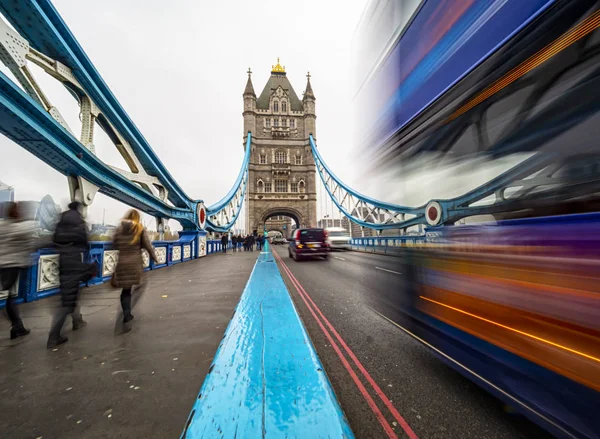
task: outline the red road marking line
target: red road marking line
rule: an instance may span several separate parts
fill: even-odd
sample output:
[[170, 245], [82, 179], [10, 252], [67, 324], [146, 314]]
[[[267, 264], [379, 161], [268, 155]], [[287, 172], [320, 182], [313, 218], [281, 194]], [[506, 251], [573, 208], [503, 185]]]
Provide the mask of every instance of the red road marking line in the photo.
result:
[[300, 290], [301, 287], [296, 279], [288, 268], [275, 252], [273, 252], [280, 261], [290, 280], [312, 315], [327, 338], [332, 346], [356, 385], [387, 434], [390, 439], [398, 439], [398, 437], [393, 430], [376, 404], [354, 371], [336, 343], [333, 339], [331, 335], [324, 326], [309, 303]]
[[274, 253], [284, 267], [289, 276], [294, 277], [299, 287], [315, 308], [317, 312], [326, 324], [366, 379], [396, 420], [402, 427], [410, 439], [418, 439], [417, 436], [409, 425], [390, 401], [365, 368], [332, 325], [323, 314], [286, 265], [276, 252]]

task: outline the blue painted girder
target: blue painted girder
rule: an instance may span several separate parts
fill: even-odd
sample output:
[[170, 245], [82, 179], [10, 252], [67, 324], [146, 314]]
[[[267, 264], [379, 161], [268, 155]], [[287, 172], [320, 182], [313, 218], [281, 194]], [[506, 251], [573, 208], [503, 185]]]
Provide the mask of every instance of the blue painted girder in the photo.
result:
[[195, 227], [196, 222], [191, 200], [187, 208], [174, 207], [154, 196], [109, 167], [87, 149], [70, 133], [55, 120], [36, 102], [11, 81], [7, 76], [0, 72], [0, 129], [3, 134], [63, 174], [80, 176], [99, 187], [100, 192], [120, 200], [153, 216], [174, 218], [186, 226]]
[[177, 207], [190, 209], [195, 203], [176, 182], [106, 84], [62, 18], [49, 0], [0, 0], [0, 11], [22, 37], [28, 40], [30, 46], [50, 57], [59, 61], [72, 69], [72, 73], [107, 119], [128, 142], [148, 174], [157, 177], [168, 191], [169, 201]]

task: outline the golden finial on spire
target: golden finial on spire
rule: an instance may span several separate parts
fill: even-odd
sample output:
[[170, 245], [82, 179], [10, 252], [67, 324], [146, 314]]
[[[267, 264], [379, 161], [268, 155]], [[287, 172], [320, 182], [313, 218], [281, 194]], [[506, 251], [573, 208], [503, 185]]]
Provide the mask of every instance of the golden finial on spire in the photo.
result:
[[279, 56], [277, 59], [277, 65], [273, 66], [272, 67], [272, 73], [285, 73], [285, 66], [281, 66]]

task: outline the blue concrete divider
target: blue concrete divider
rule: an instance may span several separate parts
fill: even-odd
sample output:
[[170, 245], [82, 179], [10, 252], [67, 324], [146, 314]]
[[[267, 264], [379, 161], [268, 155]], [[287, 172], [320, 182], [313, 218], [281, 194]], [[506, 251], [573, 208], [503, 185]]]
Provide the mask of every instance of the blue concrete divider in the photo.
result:
[[273, 257], [267, 248], [260, 254], [234, 314], [216, 354], [184, 429], [181, 439], [216, 438], [348, 438], [354, 437], [306, 331], [295, 308]]
[[[32, 254], [33, 265], [21, 273], [18, 284], [17, 293], [17, 302], [30, 302], [59, 293], [58, 274], [58, 255], [54, 249], [42, 249]], [[145, 256], [145, 271], [157, 269], [192, 260], [210, 254], [220, 252], [221, 248], [221, 242], [216, 240], [205, 240], [206, 232], [191, 232], [181, 231], [178, 241], [157, 241], [151, 242], [160, 261], [155, 263]], [[118, 258], [111, 241], [94, 241], [89, 243], [88, 251], [82, 254], [83, 260], [87, 262], [96, 262], [98, 269], [96, 275], [88, 282], [81, 286], [90, 286], [106, 282], [110, 279]], [[4, 308], [6, 300], [0, 300], [0, 309]]]

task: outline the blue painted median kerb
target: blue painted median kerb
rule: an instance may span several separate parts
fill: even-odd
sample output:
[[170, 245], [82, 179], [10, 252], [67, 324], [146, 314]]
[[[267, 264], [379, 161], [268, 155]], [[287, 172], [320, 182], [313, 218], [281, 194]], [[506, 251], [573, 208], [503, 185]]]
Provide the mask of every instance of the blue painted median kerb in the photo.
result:
[[215, 438], [354, 438], [331, 386], [290, 297], [272, 254], [268, 252], [260, 254], [232, 319], [227, 329], [187, 422], [181, 439]]

